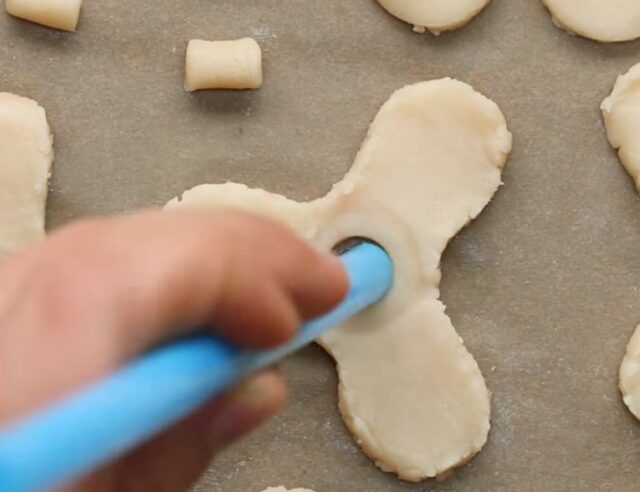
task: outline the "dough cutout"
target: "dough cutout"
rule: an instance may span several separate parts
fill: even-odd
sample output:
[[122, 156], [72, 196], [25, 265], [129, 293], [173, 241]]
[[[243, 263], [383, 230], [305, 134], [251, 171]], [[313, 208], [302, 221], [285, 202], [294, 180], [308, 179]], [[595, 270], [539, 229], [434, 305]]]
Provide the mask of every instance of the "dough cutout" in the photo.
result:
[[[610, 143], [618, 151], [621, 162], [634, 181], [637, 188], [640, 191], [640, 124], [640, 64], [633, 67], [625, 74], [618, 77], [611, 95], [604, 100], [601, 106]], [[625, 404], [636, 418], [640, 419], [640, 326], [638, 326], [627, 347], [626, 354], [620, 367], [619, 382]]]
[[239, 40], [227, 41], [190, 40], [186, 54], [185, 79], [184, 89], [189, 92], [204, 89], [259, 89], [262, 85], [262, 55], [261, 48], [253, 38], [244, 38]]
[[16, 17], [49, 27], [66, 31], [75, 32], [79, 19], [82, 4], [82, 0], [5, 0], [5, 7], [8, 13]]
[[636, 0], [543, 0], [544, 5], [549, 9], [555, 25], [571, 34], [579, 35], [583, 37], [602, 42], [617, 42], [633, 40], [640, 37], [640, 1]]
[[52, 136], [47, 122], [45, 110], [32, 100], [7, 93], [0, 93], [0, 259], [14, 252], [44, 235], [46, 197], [48, 193], [48, 181], [53, 160], [53, 151]]
[[414, 26], [414, 31], [424, 33], [426, 29], [433, 34], [438, 35], [445, 31], [458, 29], [466, 24], [487, 6], [492, 0], [377, 0], [384, 9], [394, 16]]
[[351, 170], [325, 197], [302, 204], [284, 197], [237, 184], [201, 185], [168, 203], [168, 208], [215, 206], [232, 206], [266, 215], [291, 226], [301, 234], [327, 250], [349, 237], [367, 237], [384, 246], [394, 260], [395, 284], [385, 301], [331, 332], [319, 342], [336, 360], [339, 377], [339, 406], [345, 422], [364, 452], [382, 469], [411, 482], [442, 475], [449, 470], [470, 460], [485, 444], [490, 426], [490, 396], [477, 364], [454, 329], [439, 298], [440, 258], [450, 238], [480, 213], [501, 184], [501, 172], [511, 148], [511, 136], [498, 106], [463, 83], [447, 78], [404, 87], [393, 94], [378, 113]]

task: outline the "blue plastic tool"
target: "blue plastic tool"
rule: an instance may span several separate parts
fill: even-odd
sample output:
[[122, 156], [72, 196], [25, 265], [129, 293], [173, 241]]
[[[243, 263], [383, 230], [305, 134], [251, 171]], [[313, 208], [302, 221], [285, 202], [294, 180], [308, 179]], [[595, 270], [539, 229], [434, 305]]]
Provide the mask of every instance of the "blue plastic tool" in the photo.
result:
[[201, 405], [249, 374], [269, 366], [315, 340], [325, 332], [380, 300], [390, 289], [393, 278], [393, 265], [387, 253], [376, 245], [363, 243], [345, 252], [341, 257], [351, 280], [351, 287], [347, 298], [329, 314], [305, 324], [291, 342], [274, 350], [257, 352], [239, 350], [211, 335], [200, 335], [157, 348], [114, 375], [75, 394], [0, 431], [0, 492], [31, 492], [46, 490], [75, 478], [128, 451], [191, 413]]

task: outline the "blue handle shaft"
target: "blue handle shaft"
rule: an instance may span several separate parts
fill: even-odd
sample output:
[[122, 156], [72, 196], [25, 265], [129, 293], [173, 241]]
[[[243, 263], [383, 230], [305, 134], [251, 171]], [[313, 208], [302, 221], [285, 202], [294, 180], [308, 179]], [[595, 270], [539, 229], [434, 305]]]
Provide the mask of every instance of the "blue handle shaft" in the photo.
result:
[[50, 488], [69, 481], [123, 454], [190, 414], [200, 406], [249, 374], [269, 366], [315, 340], [325, 332], [380, 300], [392, 286], [393, 266], [386, 252], [372, 244], [364, 243], [347, 252], [341, 258], [352, 282], [348, 296], [338, 307], [326, 315], [304, 325], [291, 342], [274, 350], [254, 352], [240, 350], [211, 335], [199, 335], [163, 346], [147, 354], [115, 374], [5, 429], [0, 429], [0, 492], [31, 492]]

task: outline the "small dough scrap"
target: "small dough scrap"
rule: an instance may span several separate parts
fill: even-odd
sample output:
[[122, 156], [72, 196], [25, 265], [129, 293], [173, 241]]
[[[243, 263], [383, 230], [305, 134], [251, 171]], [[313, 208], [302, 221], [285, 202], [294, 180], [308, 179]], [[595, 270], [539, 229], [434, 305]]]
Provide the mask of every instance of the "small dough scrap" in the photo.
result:
[[501, 184], [501, 172], [511, 148], [511, 136], [498, 106], [460, 81], [444, 79], [410, 85], [397, 91], [381, 108], [350, 171], [325, 197], [306, 203], [295, 202], [284, 197], [232, 183], [200, 186], [169, 202], [168, 208], [230, 205], [253, 211], [286, 223], [326, 250], [350, 237], [367, 237], [381, 244], [394, 260], [395, 282], [390, 294], [377, 305], [327, 334], [320, 342], [336, 361], [339, 377], [339, 406], [344, 419], [362, 449], [382, 469], [410, 481], [439, 476], [471, 459], [485, 444], [490, 426], [489, 392], [476, 362], [465, 347], [439, 300], [440, 258], [450, 238], [480, 213]]
[[420, 33], [428, 29], [433, 35], [438, 35], [443, 32], [460, 28], [466, 24], [489, 4], [491, 0], [377, 0], [382, 7], [394, 16], [414, 26], [414, 31]]
[[640, 0], [541, 0], [551, 13], [554, 24], [572, 34], [576, 34], [580, 36], [602, 42], [617, 42], [633, 40], [640, 37]]
[[309, 489], [298, 488], [290, 490], [286, 489], [287, 488], [280, 486], [282, 487], [270, 487], [264, 490], [263, 492], [315, 492]]
[[82, 4], [82, 0], [5, 0], [5, 7], [8, 13], [16, 17], [46, 26], [66, 31], [75, 32], [79, 19]]
[[185, 83], [185, 90], [189, 92], [204, 89], [257, 89], [261, 87], [263, 79], [262, 70], [262, 55], [261, 48], [253, 38], [244, 38], [239, 40], [221, 41], [191, 40], [188, 45], [186, 56]]
[[53, 140], [47, 120], [45, 110], [32, 100], [7, 93], [0, 93], [0, 258], [14, 252], [20, 248], [44, 235], [45, 208], [48, 191], [48, 181], [53, 160]]
[[[618, 77], [611, 95], [604, 100], [601, 107], [603, 113], [609, 140], [613, 148], [617, 149], [622, 163], [627, 171], [633, 179], [639, 192], [640, 190], [640, 124], [640, 64], [636, 64], [625, 74]], [[627, 347], [626, 354], [620, 367], [619, 382], [625, 404], [636, 418], [640, 419], [640, 326], [638, 326]]]

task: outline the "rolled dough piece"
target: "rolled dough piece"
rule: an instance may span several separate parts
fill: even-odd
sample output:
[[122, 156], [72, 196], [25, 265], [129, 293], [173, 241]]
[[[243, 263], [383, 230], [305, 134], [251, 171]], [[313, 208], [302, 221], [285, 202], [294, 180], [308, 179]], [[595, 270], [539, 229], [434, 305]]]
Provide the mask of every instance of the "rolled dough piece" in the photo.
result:
[[501, 172], [511, 148], [511, 137], [499, 107], [466, 84], [449, 78], [404, 87], [395, 93], [378, 113], [350, 172], [325, 197], [304, 204], [237, 184], [202, 185], [169, 202], [168, 208], [229, 205], [260, 213], [286, 223], [323, 248], [330, 248], [348, 237], [368, 237], [385, 247], [393, 259], [396, 273], [395, 285], [385, 300], [324, 337], [320, 343], [336, 360], [340, 381], [339, 404], [344, 420], [363, 450], [380, 468], [412, 482], [440, 475], [469, 460], [484, 446], [490, 426], [489, 394], [478, 366], [456, 332], [439, 298], [440, 258], [449, 240], [481, 212], [501, 183]]
[[254, 39], [246, 38], [237, 40], [229, 41], [217, 41], [191, 40], [188, 45], [186, 56], [185, 83], [185, 91], [193, 91], [203, 89], [256, 89], [262, 86], [262, 55], [260, 47]]
[[16, 17], [46, 26], [66, 31], [75, 31], [78, 23], [82, 2], [82, 0], [5, 0], [5, 6], [8, 13]]
[[551, 13], [554, 24], [572, 34], [576, 34], [594, 40], [604, 42], [616, 42], [632, 40], [640, 37], [640, 1], [636, 0], [542, 0]]
[[415, 32], [423, 32], [427, 30], [438, 36], [441, 32], [457, 29], [465, 25], [488, 5], [491, 0], [378, 0], [382, 7], [394, 16], [414, 26]]
[[7, 93], [0, 93], [0, 259], [44, 235], [45, 207], [48, 190], [48, 181], [53, 160], [52, 138], [44, 109], [32, 100]]
[[[604, 100], [601, 106], [610, 143], [618, 151], [621, 162], [634, 181], [637, 188], [640, 191], [640, 124], [640, 64], [633, 66], [626, 74], [619, 76], [611, 95]], [[627, 347], [626, 354], [622, 362], [619, 375], [621, 392], [625, 403], [634, 416], [640, 419], [640, 325], [632, 337]]]
[[308, 489], [298, 488], [290, 490], [289, 490], [284, 487], [270, 487], [266, 489], [262, 492], [313, 492], [312, 490]]

